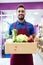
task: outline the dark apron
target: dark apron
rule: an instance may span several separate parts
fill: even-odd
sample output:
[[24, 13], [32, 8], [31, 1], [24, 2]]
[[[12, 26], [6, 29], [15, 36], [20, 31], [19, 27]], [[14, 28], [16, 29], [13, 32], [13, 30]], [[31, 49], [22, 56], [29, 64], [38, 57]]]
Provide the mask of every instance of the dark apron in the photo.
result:
[[[32, 54], [12, 54], [11, 57], [10, 61], [10, 65], [33, 65], [33, 59]], [[18, 34], [24, 34], [28, 36], [27, 26], [26, 27], [26, 24], [24, 29], [20, 29], [18, 30]], [[16, 23], [15, 26], [14, 28], [16, 28]]]

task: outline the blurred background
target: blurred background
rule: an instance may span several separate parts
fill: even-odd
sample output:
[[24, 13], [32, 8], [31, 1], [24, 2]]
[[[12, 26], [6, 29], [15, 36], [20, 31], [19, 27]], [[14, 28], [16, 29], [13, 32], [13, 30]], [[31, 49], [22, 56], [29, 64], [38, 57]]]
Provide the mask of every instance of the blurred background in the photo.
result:
[[[15, 2], [14, 1], [8, 1], [7, 0], [3, 2], [2, 0], [0, 1], [0, 58], [8, 58], [8, 59], [6, 59], [6, 62], [2, 62], [5, 61], [5, 59], [2, 61], [1, 65], [2, 65], [2, 63], [3, 63], [3, 65], [5, 64], [5, 65], [9, 65], [10, 64], [10, 54], [5, 54], [5, 47], [4, 47], [4, 44], [7, 38], [8, 38], [8, 31], [9, 31], [10, 24], [11, 24], [17, 20], [17, 16], [16, 16], [16, 7], [18, 4], [22, 3], [25, 7], [26, 8], [26, 16], [25, 16], [25, 19], [28, 22], [32, 23], [34, 27], [35, 32], [36, 36], [38, 36], [38, 37], [43, 37], [43, 2], [40, 0], [41, 2], [38, 1], [37, 3], [37, 0], [36, 1], [33, 0], [33, 1], [30, 0], [30, 1], [27, 0], [25, 2], [22, 1], [22, 2], [19, 1], [19, 2], [16, 2], [16, 1]], [[33, 54], [34, 65], [42, 65], [43, 64], [43, 42], [42, 45], [39, 45], [38, 51], [37, 54]], [[9, 62], [6, 64], [6, 62]], [[41, 60], [39, 61], [39, 59]], [[37, 60], [38, 60], [38, 63]], [[16, 2], [16, 3], [15, 2]], [[1, 59], [2, 60], [2, 59]], [[1, 62], [1, 61], [0, 62]]]

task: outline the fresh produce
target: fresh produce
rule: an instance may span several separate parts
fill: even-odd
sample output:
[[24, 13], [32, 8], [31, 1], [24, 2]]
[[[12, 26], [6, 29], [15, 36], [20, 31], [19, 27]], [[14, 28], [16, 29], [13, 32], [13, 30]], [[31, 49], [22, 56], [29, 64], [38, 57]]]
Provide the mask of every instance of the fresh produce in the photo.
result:
[[18, 33], [17, 29], [13, 29], [12, 32], [12, 37], [13, 41], [16, 41], [17, 31]]
[[11, 39], [12, 37], [12, 35], [7, 35], [7, 39]]
[[28, 37], [26, 35], [20, 34], [16, 36], [16, 41], [19, 42], [24, 42], [28, 41]]
[[8, 43], [13, 43], [13, 40], [10, 38], [5, 41]]
[[13, 42], [27, 42], [29, 40], [28, 36], [24, 35], [26, 34], [21, 34], [17, 35], [18, 31], [17, 29], [13, 29], [12, 32], [12, 38]]

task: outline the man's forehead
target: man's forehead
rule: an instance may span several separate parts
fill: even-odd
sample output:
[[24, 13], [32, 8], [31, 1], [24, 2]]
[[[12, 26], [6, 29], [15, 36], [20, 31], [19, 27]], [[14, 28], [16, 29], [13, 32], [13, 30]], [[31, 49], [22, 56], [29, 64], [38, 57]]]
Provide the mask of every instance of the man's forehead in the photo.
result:
[[25, 9], [21, 7], [16, 10], [25, 10]]

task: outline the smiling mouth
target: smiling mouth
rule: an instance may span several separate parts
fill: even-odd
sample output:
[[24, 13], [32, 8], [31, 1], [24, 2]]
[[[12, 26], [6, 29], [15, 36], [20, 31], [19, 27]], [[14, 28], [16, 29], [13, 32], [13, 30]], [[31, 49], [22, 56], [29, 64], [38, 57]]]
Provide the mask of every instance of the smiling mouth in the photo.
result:
[[23, 14], [18, 15], [21, 16], [23, 16]]

